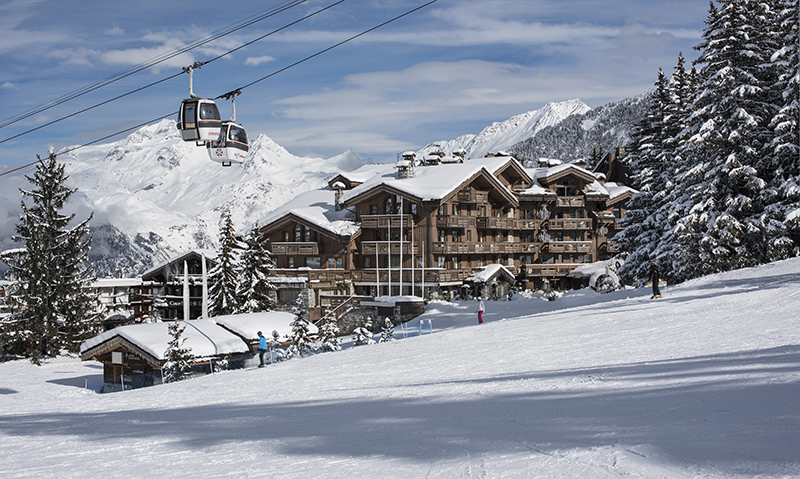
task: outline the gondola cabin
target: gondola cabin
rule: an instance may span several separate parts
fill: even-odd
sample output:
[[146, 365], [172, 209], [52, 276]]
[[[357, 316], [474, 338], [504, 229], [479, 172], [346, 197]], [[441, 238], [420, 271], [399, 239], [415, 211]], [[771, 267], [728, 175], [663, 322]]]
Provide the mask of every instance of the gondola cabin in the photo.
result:
[[183, 141], [195, 141], [199, 145], [218, 139], [222, 124], [219, 111], [214, 101], [209, 99], [192, 98], [184, 100], [181, 104], [177, 127], [181, 132]]
[[240, 125], [231, 121], [224, 121], [219, 131], [219, 136], [217, 140], [206, 142], [207, 151], [211, 160], [221, 163], [224, 166], [230, 166], [234, 163], [240, 164], [244, 161], [246, 154], [249, 149], [247, 136], [244, 128]]

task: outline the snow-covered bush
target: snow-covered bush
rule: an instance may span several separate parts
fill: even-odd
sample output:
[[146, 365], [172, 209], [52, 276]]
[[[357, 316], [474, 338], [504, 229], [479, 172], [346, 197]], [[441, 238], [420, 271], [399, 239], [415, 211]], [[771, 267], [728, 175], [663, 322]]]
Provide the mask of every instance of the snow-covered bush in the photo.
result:
[[379, 340], [381, 343], [390, 341], [394, 339], [394, 325], [391, 320], [388, 316], [384, 321], [384, 324], [381, 330], [381, 336]]
[[357, 327], [353, 332], [353, 340], [354, 346], [358, 346], [375, 344], [375, 341], [373, 340], [374, 334], [371, 330], [372, 326], [371, 318], [368, 317], [366, 323], [362, 326]]

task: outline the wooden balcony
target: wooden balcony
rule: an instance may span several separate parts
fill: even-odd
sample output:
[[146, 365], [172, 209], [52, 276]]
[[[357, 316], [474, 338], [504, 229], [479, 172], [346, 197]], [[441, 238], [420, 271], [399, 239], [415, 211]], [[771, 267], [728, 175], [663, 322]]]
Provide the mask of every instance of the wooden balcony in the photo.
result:
[[584, 219], [552, 219], [548, 221], [549, 229], [552, 230], [591, 230], [593, 223], [591, 219], [582, 218]]
[[506, 217], [478, 217], [477, 220], [477, 228], [482, 229], [515, 229], [515, 219]]
[[591, 253], [593, 242], [564, 241], [564, 242], [553, 241], [548, 242], [548, 251], [551, 253]]
[[506, 243], [484, 242], [476, 243], [442, 242], [433, 242], [433, 254], [513, 254], [529, 252], [534, 253], [538, 251], [539, 245], [536, 243]]
[[585, 201], [583, 197], [556, 197], [556, 207], [584, 207]]
[[539, 219], [516, 219], [515, 222], [516, 229], [523, 230], [532, 230], [539, 229], [543, 221]]
[[319, 255], [320, 251], [319, 244], [312, 242], [273, 242], [271, 254], [276, 256], [285, 255]]
[[[413, 275], [413, 282], [420, 287], [423, 281], [427, 284], [455, 282], [461, 282], [474, 273], [472, 270], [464, 269], [451, 270], [439, 269], [428, 269], [424, 270], [424, 279], [422, 269], [402, 269], [402, 282], [407, 286], [412, 285], [412, 273]], [[388, 270], [384, 269], [376, 270], [374, 269], [352, 270], [352, 278], [353, 282], [369, 283], [374, 283], [378, 282], [382, 285], [387, 285], [390, 280], [390, 272], [392, 285], [399, 285], [401, 277], [401, 271], [397, 269]]]
[[459, 191], [457, 195], [457, 201], [463, 203], [488, 203], [488, 192], [482, 191]]
[[475, 228], [477, 217], [456, 215], [444, 215], [436, 217], [436, 226], [440, 228], [444, 227], [459, 228]]
[[578, 265], [572, 265], [540, 264], [527, 264], [520, 267], [527, 277], [550, 277], [565, 276]]
[[375, 229], [379, 228], [383, 229], [392, 228], [400, 228], [402, 223], [402, 227], [405, 228], [412, 226], [414, 221], [413, 215], [398, 215], [361, 215], [361, 229]]
[[[399, 241], [361, 241], [361, 253], [365, 255], [376, 255], [374, 254], [384, 255], [388, 254], [395, 255], [411, 255], [412, 251], [412, 243], [408, 241], [401, 242]], [[419, 254], [419, 246], [414, 243], [413, 254]]]

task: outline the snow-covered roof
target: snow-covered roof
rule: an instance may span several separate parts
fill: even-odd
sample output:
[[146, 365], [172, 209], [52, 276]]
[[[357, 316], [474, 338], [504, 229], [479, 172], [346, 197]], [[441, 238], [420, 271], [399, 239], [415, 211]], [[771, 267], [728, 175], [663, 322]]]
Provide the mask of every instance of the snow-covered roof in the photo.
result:
[[[250, 347], [239, 337], [217, 324], [214, 319], [197, 319], [199, 320], [182, 321], [181, 324], [186, 326], [182, 337], [186, 339], [184, 346], [192, 349], [190, 353], [196, 357], [207, 357], [248, 352]], [[134, 344], [158, 360], [164, 360], [168, 342], [172, 339], [168, 329], [171, 323], [165, 322], [157, 322], [122, 326], [102, 333], [84, 342], [81, 346], [81, 354], [117, 336], [122, 337]]]
[[345, 209], [336, 212], [334, 202], [335, 196], [334, 191], [327, 187], [321, 189], [308, 191], [297, 196], [272, 212], [265, 218], [259, 221], [260, 225], [266, 226], [290, 214], [294, 215], [316, 226], [322, 230], [341, 236], [349, 236], [357, 232], [360, 225], [352, 220], [353, 213]]
[[606, 182], [604, 186], [607, 191], [609, 195], [609, 201], [612, 202], [616, 199], [628, 193], [634, 194], [639, 191], [625, 185], [614, 182]]
[[[277, 331], [281, 337], [292, 335], [291, 323], [295, 320], [296, 315], [290, 312], [272, 311], [264, 312], [213, 317], [211, 319], [226, 328], [234, 332], [242, 337], [254, 340], [258, 339], [257, 333], [260, 331], [268, 338], [272, 338], [272, 332]], [[310, 333], [315, 334], [318, 332], [318, 328], [314, 325], [310, 323], [309, 328]]]
[[462, 163], [446, 164], [434, 166], [418, 167], [413, 178], [398, 179], [392, 170], [373, 176], [357, 187], [343, 194], [341, 201], [345, 203], [381, 185], [386, 185], [420, 199], [424, 201], [433, 200], [439, 200], [451, 193], [460, 185], [483, 169], [492, 175], [513, 159], [508, 157], [487, 158], [473, 159]]
[[108, 278], [98, 279], [91, 283], [91, 287], [96, 288], [126, 287], [136, 286], [140, 286], [143, 282], [141, 277], [137, 278]]
[[599, 181], [596, 180], [591, 183], [587, 184], [584, 190], [585, 196], [594, 197], [605, 197], [609, 196], [609, 194], [605, 187], [601, 185]]
[[362, 183], [374, 176], [380, 174], [393, 173], [395, 164], [366, 164], [350, 172], [342, 172], [338, 175], [352, 182]]
[[477, 283], [486, 283], [490, 281], [500, 274], [505, 274], [513, 280], [516, 276], [501, 264], [494, 263], [488, 265], [481, 271], [470, 276], [465, 280]]

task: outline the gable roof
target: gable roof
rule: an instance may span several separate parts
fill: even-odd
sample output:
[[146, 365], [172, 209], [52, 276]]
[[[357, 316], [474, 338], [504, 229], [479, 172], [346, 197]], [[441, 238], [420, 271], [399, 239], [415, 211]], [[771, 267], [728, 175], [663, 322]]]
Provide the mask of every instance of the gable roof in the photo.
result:
[[321, 189], [308, 191], [300, 194], [270, 213], [267, 217], [259, 221], [260, 228], [265, 229], [279, 221], [293, 217], [302, 221], [322, 232], [337, 236], [351, 236], [359, 230], [359, 224], [353, 221], [353, 212], [343, 209], [337, 212], [334, 204], [335, 192], [331, 189], [326, 187]]
[[172, 264], [185, 260], [192, 256], [201, 256], [213, 263], [215, 263], [217, 257], [217, 253], [215, 250], [207, 249], [194, 249], [183, 253], [164, 262], [144, 272], [141, 276], [143, 279], [149, 276], [151, 276], [157, 273], [162, 269]]
[[514, 274], [510, 272], [507, 268], [502, 265], [497, 263], [493, 263], [488, 265], [478, 272], [469, 276], [466, 280], [475, 283], [491, 283], [500, 277], [504, 277], [508, 280], [513, 283], [515, 279]]
[[606, 182], [604, 186], [607, 191], [609, 195], [608, 203], [611, 204], [616, 203], [620, 201], [628, 199], [634, 195], [632, 194], [638, 193], [638, 191], [634, 189], [623, 184], [618, 183], [614, 182]]
[[361, 185], [343, 194], [341, 200], [344, 204], [351, 205], [360, 198], [379, 187], [385, 187], [418, 199], [422, 201], [440, 201], [455, 193], [461, 185], [479, 176], [483, 170], [487, 177], [507, 197], [511, 203], [517, 203], [516, 197], [493, 175], [511, 162], [516, 162], [512, 157], [496, 157], [469, 160], [463, 163], [451, 164], [445, 164], [434, 166], [420, 166], [415, 168], [415, 176], [411, 178], [397, 179], [393, 168], [383, 173], [372, 176]]
[[328, 185], [332, 188], [337, 181], [344, 183], [349, 190], [363, 183], [376, 174], [383, 174], [394, 171], [394, 164], [369, 164], [367, 165], [363, 165], [355, 170], [350, 172], [341, 172], [328, 181]]
[[[168, 329], [171, 323], [167, 322], [157, 322], [122, 326], [102, 333], [84, 342], [81, 346], [81, 358], [85, 360], [112, 350], [120, 345], [124, 345], [142, 354], [144, 359], [155, 365], [164, 362], [167, 345], [172, 338]], [[180, 322], [186, 326], [182, 337], [187, 338], [183, 346], [191, 348], [191, 353], [198, 358], [245, 353], [250, 351], [249, 345], [240, 338], [219, 325], [212, 319], [200, 319]]]

